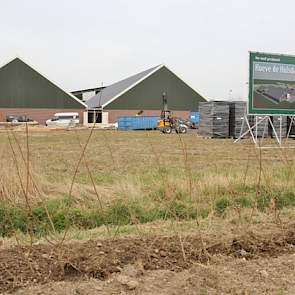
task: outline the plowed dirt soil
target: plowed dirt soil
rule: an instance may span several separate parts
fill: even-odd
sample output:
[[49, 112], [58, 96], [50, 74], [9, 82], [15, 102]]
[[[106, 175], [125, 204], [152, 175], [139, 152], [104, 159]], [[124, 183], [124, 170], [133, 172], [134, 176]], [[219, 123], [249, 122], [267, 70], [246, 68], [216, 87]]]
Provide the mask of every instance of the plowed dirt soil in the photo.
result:
[[295, 294], [295, 223], [289, 223], [282, 226], [274, 227], [270, 230], [258, 227], [228, 237], [220, 233], [205, 235], [196, 234], [187, 236], [158, 236], [142, 238], [125, 238], [109, 239], [81, 242], [68, 242], [62, 245], [43, 244], [30, 246], [16, 246], [9, 249], [5, 248], [0, 251], [0, 292], [22, 294], [180, 294]]

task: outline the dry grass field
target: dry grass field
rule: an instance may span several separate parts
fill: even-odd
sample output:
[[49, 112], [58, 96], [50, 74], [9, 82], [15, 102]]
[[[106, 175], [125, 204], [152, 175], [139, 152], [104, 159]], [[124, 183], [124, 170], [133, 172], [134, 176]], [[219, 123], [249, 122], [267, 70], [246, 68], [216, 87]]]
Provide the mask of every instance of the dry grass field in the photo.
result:
[[[50, 130], [31, 127], [27, 130], [1, 130], [0, 135], [0, 246], [0, 292], [17, 292], [23, 294], [61, 294], [66, 289], [68, 294], [145, 294], [177, 294], [183, 290], [188, 294], [291, 294], [295, 289], [295, 281], [285, 275], [294, 267], [295, 228], [292, 223], [295, 203], [295, 156], [294, 149], [257, 149], [249, 139], [234, 144], [232, 139], [202, 139], [193, 133], [180, 136], [176, 134], [164, 135], [158, 132], [130, 132], [91, 130]], [[255, 283], [253, 269], [265, 284]], [[222, 285], [223, 276], [214, 269], [219, 269], [229, 281]], [[127, 272], [131, 266], [136, 268], [136, 275]], [[236, 274], [237, 269], [245, 277], [245, 281]], [[167, 286], [160, 293], [159, 285]], [[182, 281], [175, 285], [176, 276]], [[54, 282], [64, 280], [63, 286]], [[270, 272], [278, 272], [274, 277]], [[33, 283], [38, 286], [28, 288]]]

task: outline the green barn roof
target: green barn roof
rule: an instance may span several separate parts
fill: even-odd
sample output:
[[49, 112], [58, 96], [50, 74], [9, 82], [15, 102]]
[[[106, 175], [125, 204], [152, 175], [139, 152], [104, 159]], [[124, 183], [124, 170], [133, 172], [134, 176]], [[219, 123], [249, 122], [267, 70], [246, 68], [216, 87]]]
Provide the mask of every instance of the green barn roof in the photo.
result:
[[27, 64], [18, 58], [16, 58], [0, 68], [0, 107], [5, 108], [40, 108], [73, 109], [85, 109], [86, 105], [70, 93], [68, 93], [46, 78]]

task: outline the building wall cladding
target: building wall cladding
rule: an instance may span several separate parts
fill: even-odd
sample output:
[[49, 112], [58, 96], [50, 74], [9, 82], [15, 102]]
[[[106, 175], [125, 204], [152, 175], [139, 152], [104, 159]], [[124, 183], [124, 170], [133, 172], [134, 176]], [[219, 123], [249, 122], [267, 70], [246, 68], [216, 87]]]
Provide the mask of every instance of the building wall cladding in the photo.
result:
[[54, 116], [55, 113], [62, 112], [77, 112], [79, 113], [80, 121], [81, 125], [83, 122], [83, 111], [85, 110], [77, 109], [49, 109], [42, 108], [44, 109], [38, 108], [0, 108], [0, 122], [2, 122], [6, 121], [6, 116], [8, 115], [12, 115], [16, 116], [25, 115], [41, 124], [45, 124], [46, 120]]
[[[109, 113], [109, 123], [113, 123], [117, 122], [119, 116], [134, 116], [141, 110], [103, 110], [106, 111]], [[190, 112], [191, 111], [172, 111], [172, 114], [177, 117], [179, 117], [185, 119], [189, 118]], [[142, 116], [160, 116], [161, 112], [161, 110], [143, 110]]]
[[168, 108], [171, 110], [175, 110], [198, 111], [198, 103], [201, 101], [205, 101], [205, 99], [168, 69], [169, 68], [163, 67], [154, 73], [110, 103], [104, 107], [105, 110], [109, 109], [118, 110], [158, 110], [162, 109], [162, 103], [163, 105], [162, 97], [164, 92], [166, 93], [168, 102]]
[[43, 76], [21, 60], [17, 58], [12, 61], [1, 68], [0, 69], [0, 108], [10, 108], [15, 109], [19, 108], [36, 109], [54, 109], [59, 110], [64, 109], [68, 110], [73, 109], [86, 109], [83, 105], [76, 100], [69, 94], [61, 89]]

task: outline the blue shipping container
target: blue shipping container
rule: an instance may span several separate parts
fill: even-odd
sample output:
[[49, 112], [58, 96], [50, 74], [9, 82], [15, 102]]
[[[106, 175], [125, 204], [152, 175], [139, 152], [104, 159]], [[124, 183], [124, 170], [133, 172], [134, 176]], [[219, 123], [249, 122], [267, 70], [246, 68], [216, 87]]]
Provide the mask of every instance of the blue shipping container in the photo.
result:
[[157, 126], [157, 121], [161, 118], [158, 116], [123, 116], [118, 118], [118, 129], [131, 130], [138, 130], [155, 129]]
[[199, 112], [191, 112], [190, 115], [190, 121], [193, 123], [198, 124], [199, 122]]

